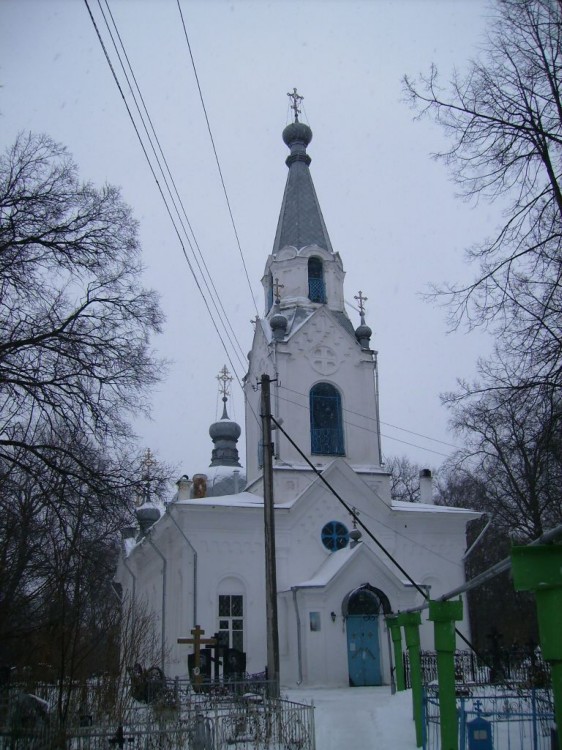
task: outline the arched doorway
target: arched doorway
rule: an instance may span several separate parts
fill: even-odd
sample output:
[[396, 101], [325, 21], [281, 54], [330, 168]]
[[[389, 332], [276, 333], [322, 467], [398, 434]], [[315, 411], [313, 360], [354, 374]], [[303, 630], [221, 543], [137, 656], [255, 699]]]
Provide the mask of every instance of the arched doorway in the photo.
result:
[[380, 653], [379, 624], [379, 615], [391, 613], [390, 601], [383, 592], [366, 583], [348, 593], [342, 603], [342, 613], [346, 620], [349, 680], [350, 686], [369, 686], [382, 684], [382, 675]]

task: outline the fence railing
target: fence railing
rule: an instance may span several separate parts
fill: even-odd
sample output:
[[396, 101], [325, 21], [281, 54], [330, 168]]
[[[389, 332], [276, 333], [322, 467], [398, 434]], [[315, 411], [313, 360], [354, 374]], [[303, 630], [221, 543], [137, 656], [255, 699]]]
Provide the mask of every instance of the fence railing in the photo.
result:
[[[511, 683], [531, 687], [549, 687], [551, 683], [551, 674], [549, 664], [543, 660], [539, 653], [533, 653], [529, 654], [508, 652], [499, 656], [495, 653], [486, 653], [480, 658], [471, 651], [459, 650], [455, 652], [455, 670], [456, 680], [459, 685], [483, 685]], [[437, 654], [432, 651], [421, 651], [420, 656], [423, 686], [437, 681]], [[406, 686], [411, 687], [409, 655], [406, 651], [403, 658]]]
[[[282, 699], [268, 699], [268, 683], [251, 681], [199, 684], [196, 690], [188, 681], [166, 680], [165, 685], [149, 702], [142, 703], [132, 698], [130, 682], [113, 685], [112, 698], [117, 698], [119, 689], [124, 693], [113, 703], [101, 698], [99, 685], [66, 686], [70, 699], [63, 720], [56, 710], [56, 702], [61, 697], [57, 687], [44, 684], [35, 685], [35, 693], [23, 692], [15, 685], [0, 692], [0, 750], [44, 750], [55, 747], [70, 750], [109, 750], [113, 747], [134, 750], [175, 750], [226, 750], [234, 745], [243, 750], [251, 748], [267, 750], [315, 750], [314, 707]], [[104, 684], [106, 698], [108, 685]]]
[[[457, 699], [459, 743], [459, 750], [466, 750], [471, 747], [492, 747], [496, 750], [550, 750], [554, 747], [553, 742], [554, 710], [552, 692], [547, 689], [512, 690], [508, 689], [493, 690], [483, 687], [474, 687], [471, 696], [462, 696]], [[438, 692], [437, 687], [432, 686], [424, 690], [424, 731], [423, 746], [424, 750], [437, 750], [441, 749]], [[486, 745], [485, 734], [489, 740]]]

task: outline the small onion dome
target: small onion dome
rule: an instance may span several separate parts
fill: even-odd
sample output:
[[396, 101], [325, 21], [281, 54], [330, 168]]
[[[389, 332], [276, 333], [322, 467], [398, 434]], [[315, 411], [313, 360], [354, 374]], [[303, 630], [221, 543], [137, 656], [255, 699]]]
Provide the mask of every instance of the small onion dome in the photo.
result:
[[271, 318], [269, 322], [272, 331], [273, 337], [277, 340], [284, 338], [287, 329], [288, 321], [286, 317], [279, 313], [275, 313]]
[[237, 441], [241, 433], [241, 428], [237, 423], [227, 418], [214, 423], [209, 427], [209, 434], [212, 440], [215, 441], [221, 439], [233, 440]]
[[300, 161], [309, 166], [311, 159], [306, 152], [306, 148], [312, 139], [312, 131], [306, 124], [295, 121], [287, 126], [283, 131], [282, 137], [286, 145], [291, 149], [291, 153], [287, 158], [285, 163], [289, 166], [293, 163]]
[[137, 508], [136, 513], [136, 517], [140, 527], [141, 534], [144, 536], [156, 521], [158, 521], [160, 517], [160, 511], [156, 506], [149, 502], [146, 502]]
[[297, 121], [291, 123], [283, 129], [282, 137], [285, 144], [289, 147], [296, 142], [301, 142], [306, 146], [312, 141], [312, 132], [309, 126], [303, 123]]
[[362, 536], [362, 532], [359, 529], [355, 528], [349, 532], [349, 536], [351, 540], [350, 546], [355, 547], [360, 541]]
[[210, 466], [240, 466], [237, 445], [238, 438], [240, 437], [241, 429], [237, 423], [229, 419], [226, 407], [227, 398], [223, 395], [223, 412], [221, 420], [212, 424], [209, 429], [209, 433], [214, 445]]
[[363, 323], [355, 330], [355, 334], [356, 338], [360, 344], [363, 349], [370, 349], [370, 339], [372, 335], [372, 330], [370, 327]]

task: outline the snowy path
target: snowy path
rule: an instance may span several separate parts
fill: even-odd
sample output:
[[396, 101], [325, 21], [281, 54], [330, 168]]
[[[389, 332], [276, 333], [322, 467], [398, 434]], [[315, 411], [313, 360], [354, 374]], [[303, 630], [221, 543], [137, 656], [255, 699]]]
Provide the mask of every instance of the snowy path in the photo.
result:
[[308, 703], [313, 702], [315, 706], [316, 742], [316, 750], [341, 750], [351, 746], [355, 750], [415, 750], [416, 746], [414, 725], [412, 717], [411, 690], [391, 695], [389, 686], [381, 687], [351, 688], [306, 688], [282, 690], [282, 695], [297, 702]]

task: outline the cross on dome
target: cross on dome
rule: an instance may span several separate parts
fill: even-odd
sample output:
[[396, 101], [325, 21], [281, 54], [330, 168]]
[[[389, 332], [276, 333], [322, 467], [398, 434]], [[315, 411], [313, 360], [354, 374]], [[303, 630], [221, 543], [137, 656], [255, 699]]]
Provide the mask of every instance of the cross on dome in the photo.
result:
[[225, 364], [216, 377], [219, 382], [219, 393], [221, 393], [223, 398], [223, 402], [227, 400], [228, 395], [230, 395], [230, 385], [233, 380], [233, 378], [230, 373]]
[[301, 112], [300, 106], [300, 102], [305, 98], [298, 94], [296, 88], [293, 88], [293, 93], [288, 92], [287, 95], [292, 101], [292, 104], [289, 106], [293, 109], [295, 118], [295, 122], [298, 122], [298, 116]]
[[354, 299], [358, 300], [359, 311], [360, 313], [361, 324], [365, 325], [365, 308], [364, 303], [369, 299], [366, 297], [364, 297], [362, 291], [360, 290], [357, 295], [354, 295]]

